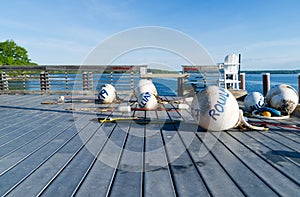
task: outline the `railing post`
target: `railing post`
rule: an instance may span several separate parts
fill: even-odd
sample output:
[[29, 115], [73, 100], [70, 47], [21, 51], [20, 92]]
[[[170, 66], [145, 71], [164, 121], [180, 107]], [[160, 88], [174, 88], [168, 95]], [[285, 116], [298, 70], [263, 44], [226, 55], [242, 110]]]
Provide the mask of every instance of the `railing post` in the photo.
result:
[[2, 77], [3, 75], [4, 74], [0, 73], [0, 90], [3, 90], [3, 80]]
[[113, 84], [113, 72], [111, 72], [110, 75], [110, 83]]
[[45, 71], [45, 78], [46, 90], [50, 90], [50, 84], [49, 75], [48, 71]]
[[263, 73], [262, 75], [262, 79], [263, 85], [262, 83], [263, 87], [263, 96], [266, 96], [268, 91], [269, 91], [270, 87], [270, 73]]
[[9, 87], [8, 80], [6, 72], [2, 73], [5, 74], [3, 76], [4, 86], [4, 90], [9, 90]]
[[245, 76], [247, 74], [243, 73], [240, 73], [240, 89], [242, 90], [246, 90], [246, 84], [245, 81], [246, 83]]
[[24, 92], [26, 89], [26, 80], [24, 71], [23, 70], [21, 76], [22, 74], [23, 87]]
[[67, 93], [69, 88], [68, 85], [68, 73], [69, 72], [65, 71], [65, 86]]
[[5, 72], [1, 73], [0, 74], [0, 90], [4, 90], [5, 88], [4, 87], [5, 81], [4, 80], [4, 76]]
[[45, 72], [41, 72], [40, 75], [40, 87], [41, 91], [46, 91], [46, 81]]
[[83, 72], [82, 75], [83, 90], [86, 91], [88, 90], [88, 76], [87, 72]]
[[89, 90], [91, 90], [92, 92], [93, 88], [93, 73], [91, 72], [89, 72]]
[[[298, 73], [298, 96], [300, 96], [300, 73]], [[299, 101], [300, 104], [300, 99], [298, 99]]]
[[132, 70], [131, 75], [131, 91], [133, 94], [134, 90], [134, 73]]
[[207, 87], [207, 80], [206, 75], [206, 71], [204, 71], [203, 78], [204, 87]]
[[183, 78], [179, 77], [177, 78], [178, 84], [178, 96], [181, 97], [183, 96]]

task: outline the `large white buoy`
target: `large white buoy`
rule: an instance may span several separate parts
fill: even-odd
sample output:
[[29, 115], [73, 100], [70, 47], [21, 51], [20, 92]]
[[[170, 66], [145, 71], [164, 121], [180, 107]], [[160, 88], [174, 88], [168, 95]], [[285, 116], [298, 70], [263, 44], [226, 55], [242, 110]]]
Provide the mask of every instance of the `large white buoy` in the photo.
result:
[[285, 114], [291, 114], [295, 109], [298, 103], [299, 98], [297, 92], [294, 88], [289, 85], [284, 84], [280, 84], [273, 87], [269, 90], [266, 96], [266, 103], [267, 103], [269, 107], [276, 109], [284, 113]]
[[239, 121], [239, 107], [237, 102], [234, 96], [227, 90], [223, 88], [215, 86], [210, 86], [205, 89], [198, 93], [197, 93], [192, 102], [191, 109], [192, 114], [194, 118], [202, 128], [213, 131], [218, 131], [227, 130], [232, 128], [236, 126]]
[[136, 89], [135, 87], [135, 91], [137, 98], [141, 93], [148, 92], [149, 92], [155, 96], [158, 96], [157, 90], [155, 86], [151, 80], [145, 79], [141, 79], [138, 83]]
[[150, 109], [156, 109], [158, 104], [157, 100], [155, 95], [150, 92], [145, 92], [141, 93], [138, 97], [138, 103], [141, 108]]
[[239, 59], [238, 55], [234, 54], [230, 54], [226, 56], [224, 60], [224, 64], [226, 65], [231, 64], [229, 65], [234, 65], [239, 64]]
[[251, 112], [260, 108], [264, 106], [265, 104], [264, 97], [261, 93], [257, 92], [252, 92], [250, 93], [245, 97], [244, 102], [245, 110], [249, 112]]
[[113, 102], [116, 98], [116, 91], [113, 85], [109, 84], [106, 84], [102, 86], [100, 90], [98, 95], [98, 99], [103, 103], [105, 104], [109, 104]]

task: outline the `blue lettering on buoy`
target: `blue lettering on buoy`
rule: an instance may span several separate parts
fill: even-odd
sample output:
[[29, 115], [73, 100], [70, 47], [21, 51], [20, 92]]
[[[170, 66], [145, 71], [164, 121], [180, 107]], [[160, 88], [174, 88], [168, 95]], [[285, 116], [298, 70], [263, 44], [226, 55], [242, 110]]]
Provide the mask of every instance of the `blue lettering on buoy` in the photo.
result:
[[250, 108], [252, 111], [256, 110], [260, 108], [264, 105], [264, 101], [263, 100], [259, 100], [257, 104], [250, 106]]
[[144, 107], [145, 106], [147, 102], [148, 102], [150, 97], [151, 97], [151, 94], [149, 92], [145, 92], [141, 101], [141, 103]]
[[102, 96], [104, 100], [106, 96], [104, 96], [105, 93], [108, 97], [108, 92], [104, 89], [102, 89], [99, 94], [100, 94], [101, 98]]
[[219, 90], [223, 92], [219, 92], [219, 97], [217, 103], [215, 104], [213, 109], [209, 110], [209, 112], [208, 112], [210, 117], [213, 118], [216, 122], [217, 120], [216, 116], [220, 116], [220, 114], [224, 112], [224, 107], [227, 101], [228, 96], [229, 98], [229, 93], [224, 90], [225, 89], [220, 88]]

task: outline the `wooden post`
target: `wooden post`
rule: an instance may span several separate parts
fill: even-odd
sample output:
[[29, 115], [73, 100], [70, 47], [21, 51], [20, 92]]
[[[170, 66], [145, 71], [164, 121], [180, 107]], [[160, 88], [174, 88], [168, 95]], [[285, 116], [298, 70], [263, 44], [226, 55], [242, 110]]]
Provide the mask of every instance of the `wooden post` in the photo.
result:
[[68, 73], [69, 72], [65, 71], [65, 87], [67, 92], [69, 88], [68, 85]]
[[178, 81], [178, 96], [181, 97], [183, 96], [183, 90], [184, 92], [183, 87], [183, 78], [178, 77], [177, 79]]
[[[298, 96], [300, 96], [300, 72], [298, 75]], [[300, 99], [298, 99], [298, 100], [300, 104]]]
[[88, 90], [88, 76], [87, 72], [83, 72], [82, 74], [82, 78], [83, 90], [86, 91]]
[[3, 73], [0, 73], [0, 90], [3, 90], [3, 84], [4, 86], [3, 81]]
[[40, 75], [40, 87], [41, 91], [45, 91], [46, 89], [46, 85], [45, 72], [41, 72]]
[[204, 87], [207, 87], [207, 80], [206, 75], [206, 71], [204, 71], [203, 77]]
[[24, 71], [23, 70], [21, 75], [22, 75], [23, 86], [23, 90], [26, 90], [26, 80]]
[[246, 90], [246, 87], [245, 80], [246, 82], [245, 77], [245, 73], [240, 73], [240, 88], [238, 89], [245, 90]]
[[110, 75], [110, 83], [113, 84], [113, 72], [111, 72]]
[[269, 91], [270, 87], [270, 73], [263, 73], [262, 75], [262, 79], [263, 85], [262, 83], [263, 87], [263, 96], [266, 96], [268, 91]]
[[93, 73], [91, 72], [89, 72], [89, 89], [92, 90], [93, 90]]
[[6, 72], [3, 72], [3, 80], [4, 84], [3, 82], [4, 88], [4, 90], [9, 90], [9, 87], [8, 80]]
[[50, 84], [49, 75], [48, 71], [45, 71], [45, 78], [46, 90], [50, 90]]
[[133, 94], [134, 90], [134, 73], [135, 72], [131, 71], [131, 77], [130, 75], [131, 79], [131, 91]]

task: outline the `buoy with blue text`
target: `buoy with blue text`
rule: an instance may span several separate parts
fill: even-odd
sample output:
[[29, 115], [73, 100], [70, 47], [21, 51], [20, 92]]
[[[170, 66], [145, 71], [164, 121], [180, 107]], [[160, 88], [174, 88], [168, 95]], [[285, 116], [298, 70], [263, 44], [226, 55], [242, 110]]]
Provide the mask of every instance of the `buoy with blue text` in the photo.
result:
[[267, 128], [254, 126], [247, 123], [243, 116], [243, 112], [239, 108], [237, 101], [233, 95], [226, 89], [216, 86], [208, 86], [208, 87], [197, 93], [194, 98], [191, 105], [191, 112], [196, 122], [203, 128], [209, 131], [218, 131], [229, 130], [229, 129], [241, 126], [244, 128], [246, 127], [253, 130], [267, 130]]
[[103, 84], [101, 88], [98, 95], [98, 99], [103, 103], [106, 104], [110, 104], [115, 101], [116, 97], [116, 90], [113, 85], [109, 84]]
[[155, 86], [151, 80], [145, 79], [141, 79], [138, 83], [136, 88], [135, 89], [135, 93], [137, 97], [142, 93], [147, 92], [149, 92], [155, 96], [158, 96], [157, 90]]
[[138, 104], [140, 108], [151, 109], [156, 109], [158, 105], [158, 101], [157, 99], [158, 95], [157, 90], [155, 86], [152, 81], [152, 80], [145, 79], [141, 79], [138, 83], [136, 88], [135, 89], [135, 94], [138, 99]]
[[237, 102], [233, 95], [227, 90], [223, 88], [215, 86], [210, 86], [197, 93], [192, 102], [191, 112], [194, 118], [202, 128], [213, 131], [227, 130], [235, 126], [239, 119], [239, 107]]
[[275, 109], [280, 111], [285, 114], [290, 114], [294, 111], [297, 106], [299, 99], [297, 91], [292, 87], [289, 85], [284, 84], [280, 84], [272, 87], [268, 92], [266, 96], [266, 102], [268, 106]]
[[264, 97], [261, 93], [257, 92], [253, 92], [249, 93], [245, 98], [244, 101], [245, 110], [249, 112], [251, 112], [260, 108], [264, 106], [265, 105], [265, 101]]
[[147, 109], [156, 109], [158, 104], [156, 96], [153, 93], [149, 92], [145, 92], [141, 93], [138, 97], [138, 101], [139, 107]]

